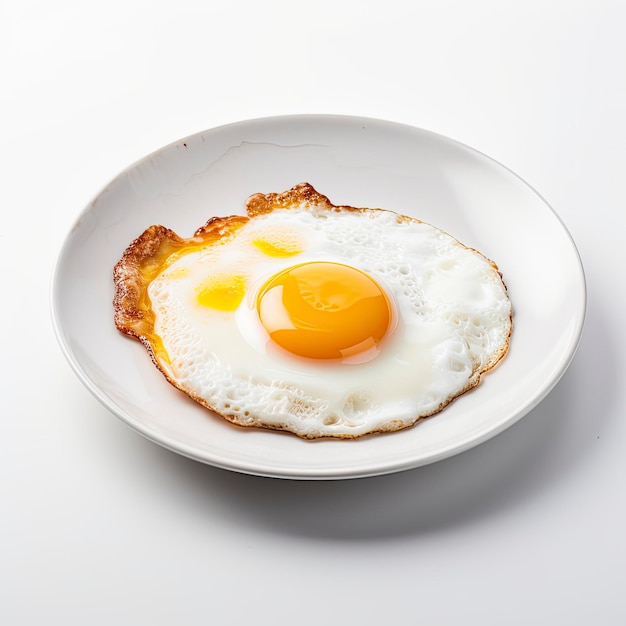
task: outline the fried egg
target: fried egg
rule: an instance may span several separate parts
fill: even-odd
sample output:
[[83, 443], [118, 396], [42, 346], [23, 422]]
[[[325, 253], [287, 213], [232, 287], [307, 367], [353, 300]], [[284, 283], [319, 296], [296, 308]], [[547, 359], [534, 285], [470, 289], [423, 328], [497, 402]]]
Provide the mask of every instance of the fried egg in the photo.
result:
[[193, 399], [235, 424], [292, 432], [303, 438], [354, 438], [373, 433], [403, 429], [442, 410], [449, 402], [478, 384], [483, 374], [495, 366], [507, 353], [512, 325], [512, 307], [497, 264], [434, 226], [389, 210], [336, 206], [306, 182], [283, 193], [256, 194], [247, 200], [247, 215], [211, 219], [188, 240], [162, 226], [151, 226], [129, 246], [114, 269], [116, 327], [141, 341], [167, 380]]

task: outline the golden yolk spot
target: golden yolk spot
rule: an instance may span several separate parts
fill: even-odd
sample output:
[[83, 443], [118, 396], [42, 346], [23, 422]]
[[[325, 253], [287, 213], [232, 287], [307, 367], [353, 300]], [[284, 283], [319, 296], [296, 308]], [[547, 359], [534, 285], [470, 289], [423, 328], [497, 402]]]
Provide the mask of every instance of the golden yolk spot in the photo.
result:
[[381, 286], [364, 272], [346, 265], [330, 262], [310, 262], [291, 267], [273, 276], [262, 288], [257, 299], [257, 310], [262, 324], [274, 341], [284, 349], [299, 356], [318, 359], [345, 358], [377, 346], [388, 330], [391, 322], [391, 309], [389, 301]]
[[197, 289], [198, 299], [199, 304], [220, 311], [233, 311], [237, 309], [243, 298], [245, 293], [246, 285], [245, 278], [240, 275], [227, 275], [216, 275], [208, 277]]
[[268, 256], [277, 258], [293, 256], [302, 252], [303, 245], [300, 239], [295, 233], [288, 231], [277, 231], [279, 232], [268, 233], [260, 237], [255, 238], [252, 242], [261, 252]]
[[170, 279], [174, 279], [174, 280], [183, 278], [189, 275], [191, 270], [186, 267], [180, 267], [168, 272], [165, 276]]

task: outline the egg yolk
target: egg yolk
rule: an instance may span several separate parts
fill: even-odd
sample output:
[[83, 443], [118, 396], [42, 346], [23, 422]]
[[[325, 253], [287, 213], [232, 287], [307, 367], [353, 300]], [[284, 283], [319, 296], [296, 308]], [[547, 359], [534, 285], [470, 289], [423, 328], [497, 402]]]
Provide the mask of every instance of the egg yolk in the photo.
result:
[[391, 309], [389, 301], [381, 286], [365, 273], [349, 266], [331, 262], [310, 262], [290, 267], [274, 276], [262, 287], [257, 299], [257, 309], [261, 322], [273, 341], [289, 352], [303, 357], [319, 359], [345, 358], [362, 352], [378, 345], [388, 330], [391, 322]]

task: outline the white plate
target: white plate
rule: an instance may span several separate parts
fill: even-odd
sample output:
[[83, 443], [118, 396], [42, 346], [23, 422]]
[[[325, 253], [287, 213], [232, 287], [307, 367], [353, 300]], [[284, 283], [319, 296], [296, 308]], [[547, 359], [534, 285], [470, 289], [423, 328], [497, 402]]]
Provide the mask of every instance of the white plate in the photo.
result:
[[[585, 280], [578, 253], [564, 225], [540, 196], [506, 168], [464, 145], [424, 130], [377, 120], [338, 116], [290, 116], [247, 121], [202, 132], [161, 149], [122, 172], [83, 211], [63, 246], [56, 268], [53, 287], [53, 315], [58, 339], [71, 365], [89, 390], [118, 417], [153, 441], [196, 460], [240, 472], [284, 478], [317, 479], [355, 478], [409, 469], [448, 457], [477, 445], [512, 425], [541, 401], [564, 373], [578, 345], [585, 313]], [[213, 215], [243, 213], [245, 199], [254, 192], [281, 191], [306, 180], [337, 204], [387, 208], [428, 221], [495, 260], [503, 273], [515, 311], [513, 336], [508, 357], [474, 390], [462, 396], [440, 414], [408, 430], [350, 441], [305, 441], [289, 434], [239, 428], [207, 411], [170, 386], [152, 364], [143, 347], [114, 329], [112, 268], [130, 241], [151, 224], [162, 223], [186, 237]]]

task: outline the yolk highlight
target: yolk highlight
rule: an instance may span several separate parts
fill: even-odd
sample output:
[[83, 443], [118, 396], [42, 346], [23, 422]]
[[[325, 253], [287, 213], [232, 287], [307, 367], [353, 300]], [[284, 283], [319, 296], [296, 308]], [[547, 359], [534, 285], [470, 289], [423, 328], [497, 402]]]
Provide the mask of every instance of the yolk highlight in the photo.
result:
[[391, 309], [388, 298], [379, 284], [366, 274], [352, 267], [331, 262], [311, 262], [290, 267], [272, 277], [260, 291], [257, 301], [257, 309], [261, 322], [273, 340], [283, 348], [299, 356], [320, 359], [344, 358], [364, 351], [377, 345], [385, 335], [391, 323]]

